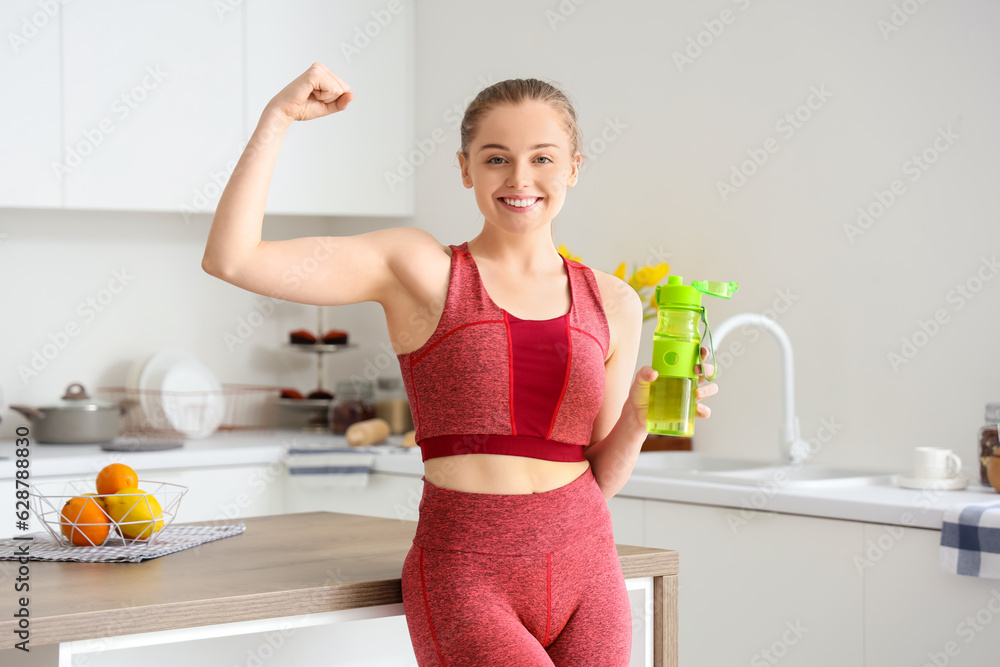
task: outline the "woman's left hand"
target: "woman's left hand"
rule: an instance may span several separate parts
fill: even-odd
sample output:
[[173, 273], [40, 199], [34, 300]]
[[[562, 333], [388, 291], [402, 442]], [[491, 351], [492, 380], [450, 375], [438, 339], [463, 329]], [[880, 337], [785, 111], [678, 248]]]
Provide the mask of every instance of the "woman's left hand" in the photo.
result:
[[[713, 375], [714, 369], [714, 365], [703, 363], [708, 355], [708, 350], [702, 346], [700, 351], [702, 363], [695, 366], [695, 370], [699, 373], [699, 387], [696, 392], [696, 398], [700, 399], [715, 395], [718, 391], [718, 387], [714, 382], [707, 384], [700, 384], [702, 382], [706, 382], [706, 375]], [[699, 401], [696, 410], [696, 417], [708, 418], [711, 413], [711, 409]]]
[[[658, 373], [649, 365], [642, 367], [638, 372], [632, 385], [626, 407], [630, 406], [636, 420], [645, 428], [648, 413], [649, 391], [651, 383], [658, 377]], [[696, 392], [696, 399], [700, 399], [715, 395], [718, 391], [718, 386], [713, 382], [708, 384], [700, 385]], [[705, 375], [712, 375], [714, 368], [712, 364], [701, 363], [696, 365], [695, 369], [698, 374], [699, 382], [706, 382]], [[711, 413], [710, 408], [699, 401], [696, 407], [696, 417], [708, 418]], [[708, 354], [708, 350], [702, 346], [700, 351], [702, 363]]]

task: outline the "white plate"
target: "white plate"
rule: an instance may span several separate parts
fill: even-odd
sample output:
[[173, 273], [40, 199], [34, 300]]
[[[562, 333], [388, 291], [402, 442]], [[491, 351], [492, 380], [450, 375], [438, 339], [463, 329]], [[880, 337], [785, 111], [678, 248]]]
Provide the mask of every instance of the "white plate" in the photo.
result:
[[[212, 373], [202, 364], [195, 359], [179, 360], [166, 370], [159, 389], [164, 392], [162, 401], [165, 416], [172, 426], [178, 431], [193, 438], [204, 438], [215, 432], [223, 420], [225, 412], [225, 398], [222, 394], [222, 386]], [[182, 393], [175, 394], [171, 392], [199, 392], [188, 395]]]
[[165, 348], [150, 355], [142, 367], [135, 387], [140, 390], [140, 402], [148, 427], [155, 429], [168, 429], [173, 428], [167, 419], [160, 396], [161, 386], [164, 377], [170, 366], [179, 361], [195, 359], [192, 355], [185, 350], [178, 348]]
[[945, 479], [937, 479], [919, 478], [900, 475], [893, 476], [894, 483], [902, 488], [917, 489], [950, 490], [958, 490], [966, 488], [969, 482], [968, 478], [962, 475]]

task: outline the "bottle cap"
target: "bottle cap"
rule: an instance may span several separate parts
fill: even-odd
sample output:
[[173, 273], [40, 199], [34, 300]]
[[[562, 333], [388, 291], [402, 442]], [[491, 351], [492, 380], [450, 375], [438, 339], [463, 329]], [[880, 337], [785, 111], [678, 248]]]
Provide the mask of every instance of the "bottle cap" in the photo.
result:
[[738, 289], [740, 283], [734, 282], [702, 281], [692, 281], [690, 286], [683, 285], [683, 277], [675, 275], [669, 275], [666, 284], [657, 285], [655, 292], [655, 297], [658, 307], [700, 308], [702, 294], [729, 299]]
[[717, 297], [729, 299], [739, 288], [739, 283], [735, 282], [699, 281], [692, 281], [691, 286], [695, 289], [702, 293]]

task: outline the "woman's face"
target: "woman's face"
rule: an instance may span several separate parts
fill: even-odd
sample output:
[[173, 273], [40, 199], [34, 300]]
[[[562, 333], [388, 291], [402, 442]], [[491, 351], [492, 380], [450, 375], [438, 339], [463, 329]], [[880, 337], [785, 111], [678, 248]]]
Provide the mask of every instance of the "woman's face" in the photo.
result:
[[570, 138], [557, 111], [545, 102], [532, 100], [518, 105], [505, 104], [495, 107], [483, 116], [476, 134], [470, 143], [468, 160], [459, 152], [463, 184], [468, 188], [474, 188], [477, 204], [487, 221], [514, 233], [537, 229], [552, 221], [563, 205], [567, 188], [575, 185], [578, 176], [580, 153], [571, 154]]

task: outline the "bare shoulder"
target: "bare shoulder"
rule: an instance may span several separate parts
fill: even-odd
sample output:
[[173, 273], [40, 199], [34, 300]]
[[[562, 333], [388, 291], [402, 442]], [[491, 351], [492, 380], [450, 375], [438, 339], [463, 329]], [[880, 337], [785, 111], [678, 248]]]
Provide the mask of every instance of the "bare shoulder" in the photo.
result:
[[642, 324], [642, 302], [637, 292], [627, 283], [614, 275], [595, 269], [591, 268], [599, 289], [605, 313], [608, 320], [610, 332], [610, 345], [609, 358], [614, 352], [623, 338], [629, 338], [637, 336]]
[[395, 284], [402, 288], [403, 295], [394, 291], [386, 295], [382, 303], [383, 307], [394, 307], [402, 303], [405, 308], [414, 302], [422, 304], [434, 301], [443, 289], [446, 294], [450, 267], [450, 247], [441, 243], [431, 234], [425, 230], [415, 227], [399, 227], [393, 229], [386, 256], [386, 263], [395, 280]]

